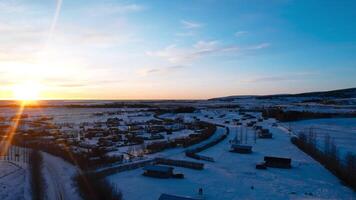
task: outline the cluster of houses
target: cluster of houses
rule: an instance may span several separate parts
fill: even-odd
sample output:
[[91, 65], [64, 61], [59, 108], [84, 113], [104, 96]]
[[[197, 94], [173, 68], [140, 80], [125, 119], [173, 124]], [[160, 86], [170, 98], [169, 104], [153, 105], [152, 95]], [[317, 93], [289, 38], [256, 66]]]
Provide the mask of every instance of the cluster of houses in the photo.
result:
[[[96, 112], [95, 116], [100, 114], [101, 121], [95, 122], [83, 122], [79, 124], [75, 123], [55, 123], [52, 117], [44, 116], [31, 117], [27, 116], [16, 117], [19, 125], [17, 130], [16, 137], [29, 144], [38, 145], [47, 148], [59, 148], [66, 151], [70, 151], [74, 154], [87, 157], [91, 160], [102, 160], [103, 157], [113, 156], [115, 161], [121, 161], [126, 157], [133, 158], [131, 157], [141, 156], [146, 153], [146, 146], [152, 142], [169, 140], [169, 138], [179, 138], [182, 132], [193, 133], [197, 133], [201, 128], [194, 123], [198, 120], [194, 120], [188, 123], [181, 119], [172, 119], [168, 120], [160, 119], [153, 119], [142, 114], [141, 121], [129, 120], [124, 118], [113, 116], [115, 113], [107, 116]], [[0, 123], [0, 127], [3, 127], [3, 130], [10, 128], [12, 124], [8, 124], [9, 120], [3, 119], [8, 123]], [[136, 151], [138, 145], [140, 150], [139, 154], [130, 153], [131, 150]]]

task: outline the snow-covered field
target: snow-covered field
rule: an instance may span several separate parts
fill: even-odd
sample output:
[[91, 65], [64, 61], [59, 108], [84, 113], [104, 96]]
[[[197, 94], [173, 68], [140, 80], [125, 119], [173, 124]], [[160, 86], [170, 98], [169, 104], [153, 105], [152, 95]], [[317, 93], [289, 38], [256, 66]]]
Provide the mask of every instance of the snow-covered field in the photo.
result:
[[347, 152], [356, 153], [356, 118], [333, 118], [331, 119], [322, 119], [306, 120], [289, 123], [285, 123], [284, 126], [291, 128], [293, 132], [304, 132], [307, 134], [311, 131], [315, 133], [317, 137], [318, 144], [322, 149], [324, 144], [324, 140], [327, 135], [333, 140], [338, 148], [339, 152], [344, 156]]
[[0, 161], [0, 199], [3, 200], [25, 199], [30, 199], [29, 195], [28, 176], [27, 170], [26, 168], [22, 168], [14, 164], [7, 161]]

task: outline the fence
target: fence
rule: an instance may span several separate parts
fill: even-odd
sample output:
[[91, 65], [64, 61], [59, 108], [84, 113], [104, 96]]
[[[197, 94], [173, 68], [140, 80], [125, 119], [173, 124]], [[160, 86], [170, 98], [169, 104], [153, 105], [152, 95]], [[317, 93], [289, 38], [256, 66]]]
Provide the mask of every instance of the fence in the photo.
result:
[[[9, 161], [17, 163], [29, 163], [29, 159], [30, 149], [22, 147], [15, 146], [11, 145], [11, 147], [10, 145], [4, 155], [2, 152], [0, 155], [0, 161]], [[0, 147], [2, 146], [1, 144]]]
[[177, 160], [161, 158], [156, 158], [156, 163], [159, 164], [169, 165], [174, 166], [188, 168], [192, 169], [201, 170], [204, 168], [204, 164], [202, 163], [195, 162], [183, 160]]
[[149, 159], [151, 160], [146, 160], [132, 163], [122, 164], [108, 168], [105, 168], [101, 170], [91, 172], [94, 173], [98, 176], [101, 177], [109, 176], [109, 175], [125, 171], [132, 170], [143, 167], [147, 165], [155, 164], [157, 162], [153, 159]]
[[[201, 146], [195, 147], [197, 148], [190, 149], [185, 152], [185, 155], [194, 159], [201, 160], [209, 161], [210, 162], [214, 162], [214, 158], [206, 156], [203, 156], [196, 154], [211, 147], [219, 143], [225, 139], [228, 135], [230, 132], [230, 130], [227, 126], [226, 128], [225, 126], [226, 132], [217, 138], [208, 143], [205, 144]], [[221, 126], [219, 127], [224, 127], [224, 126], [219, 125]]]
[[152, 159], [134, 162], [132, 163], [122, 164], [115, 166], [94, 171], [88, 172], [95, 174], [100, 177], [104, 177], [113, 174], [136, 169], [149, 165], [158, 164], [168, 165], [187, 168], [199, 170], [201, 170], [204, 168], [204, 164], [202, 163], [195, 162], [182, 160], [177, 160], [162, 158], [154, 158], [156, 159]]

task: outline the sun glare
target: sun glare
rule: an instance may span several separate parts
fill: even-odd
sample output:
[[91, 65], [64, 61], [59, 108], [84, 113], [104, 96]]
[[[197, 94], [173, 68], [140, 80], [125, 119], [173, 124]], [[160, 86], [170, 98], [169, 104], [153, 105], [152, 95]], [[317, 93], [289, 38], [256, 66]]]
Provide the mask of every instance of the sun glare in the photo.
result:
[[13, 98], [17, 100], [26, 101], [34, 101], [38, 100], [40, 96], [41, 88], [39, 84], [30, 82], [28, 83], [24, 83], [13, 86], [13, 90], [12, 88], [13, 94]]

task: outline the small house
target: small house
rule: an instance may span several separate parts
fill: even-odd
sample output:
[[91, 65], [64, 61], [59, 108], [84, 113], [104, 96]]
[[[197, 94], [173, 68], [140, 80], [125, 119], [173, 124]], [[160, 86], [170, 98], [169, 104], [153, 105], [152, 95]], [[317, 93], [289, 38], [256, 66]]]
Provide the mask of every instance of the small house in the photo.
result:
[[232, 143], [230, 152], [233, 152], [247, 154], [252, 153], [252, 146], [248, 145], [237, 144], [233, 144]]
[[282, 168], [291, 168], [291, 158], [274, 157], [272, 156], [265, 156], [264, 158], [265, 164], [267, 167]]
[[164, 166], [156, 165], [151, 165], [143, 168], [144, 172], [143, 175], [146, 176], [154, 177], [159, 178], [169, 178], [173, 177], [173, 167]]

